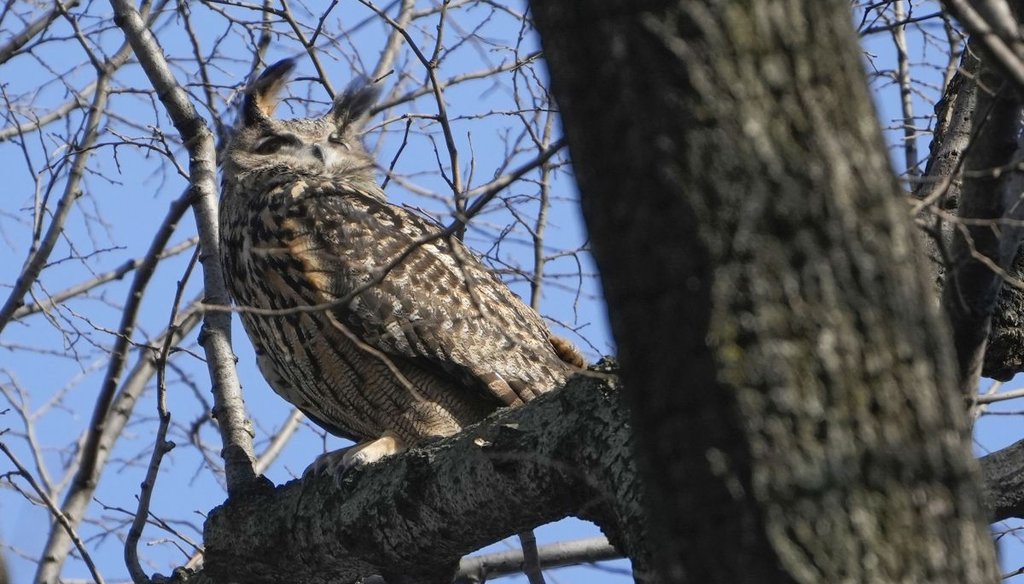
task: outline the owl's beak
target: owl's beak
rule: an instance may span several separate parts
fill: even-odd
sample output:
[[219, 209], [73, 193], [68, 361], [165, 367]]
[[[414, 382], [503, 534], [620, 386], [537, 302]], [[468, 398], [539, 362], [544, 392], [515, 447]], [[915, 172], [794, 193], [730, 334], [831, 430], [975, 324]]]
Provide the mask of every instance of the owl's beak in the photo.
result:
[[322, 163], [326, 163], [326, 151], [324, 147], [317, 143], [314, 143], [311, 147], [313, 156], [318, 159]]
[[318, 143], [314, 143], [309, 146], [311, 155], [321, 164], [325, 167], [331, 167], [342, 163], [344, 158], [335, 145]]
[[[326, 167], [340, 162], [341, 155], [338, 150], [338, 145], [334, 144], [328, 144], [314, 143], [309, 146], [311, 155]], [[340, 144], [346, 151], [351, 150], [351, 146], [346, 143]]]

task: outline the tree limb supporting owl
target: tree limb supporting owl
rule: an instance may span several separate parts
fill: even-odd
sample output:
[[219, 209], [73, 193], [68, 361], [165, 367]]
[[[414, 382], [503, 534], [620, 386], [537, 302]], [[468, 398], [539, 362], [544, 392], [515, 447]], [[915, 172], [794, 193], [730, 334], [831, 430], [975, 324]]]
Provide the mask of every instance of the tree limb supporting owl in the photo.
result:
[[518, 532], [571, 515], [595, 522], [619, 551], [631, 558], [637, 582], [652, 582], [649, 550], [646, 541], [644, 491], [636, 473], [628, 414], [622, 403], [622, 392], [614, 375], [589, 373], [575, 376], [561, 391], [548, 393], [521, 408], [506, 409], [452, 437], [392, 457], [388, 464], [371, 465], [348, 472], [340, 483], [325, 477], [314, 477], [253, 493], [251, 497], [232, 499], [211, 512], [204, 529], [205, 572], [216, 580], [264, 583], [354, 582], [381, 574], [388, 584], [450, 582], [461, 556]]

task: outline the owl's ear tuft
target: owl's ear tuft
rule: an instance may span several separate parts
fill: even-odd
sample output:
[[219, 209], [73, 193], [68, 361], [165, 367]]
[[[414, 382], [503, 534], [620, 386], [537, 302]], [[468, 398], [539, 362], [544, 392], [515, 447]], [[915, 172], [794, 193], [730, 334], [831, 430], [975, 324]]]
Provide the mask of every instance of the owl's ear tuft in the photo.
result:
[[358, 77], [351, 82], [343, 93], [336, 98], [328, 116], [337, 128], [343, 130], [354, 124], [358, 124], [362, 122], [369, 116], [371, 108], [376, 104], [381, 92], [380, 87], [373, 84], [364, 77]]
[[279, 94], [295, 67], [295, 59], [288, 58], [277, 62], [270, 66], [256, 79], [247, 87], [243, 107], [243, 120], [245, 125], [253, 125], [270, 119], [279, 101]]

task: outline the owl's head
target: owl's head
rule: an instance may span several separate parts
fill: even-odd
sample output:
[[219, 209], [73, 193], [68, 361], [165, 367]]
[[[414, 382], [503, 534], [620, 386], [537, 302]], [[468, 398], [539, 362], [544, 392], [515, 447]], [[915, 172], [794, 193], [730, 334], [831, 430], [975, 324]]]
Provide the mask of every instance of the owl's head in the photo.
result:
[[336, 99], [328, 112], [323, 117], [288, 120], [273, 119], [273, 114], [279, 100], [279, 94], [295, 65], [293, 59], [286, 59], [268, 67], [246, 90], [238, 127], [225, 150], [224, 175], [226, 182], [262, 175], [326, 178], [341, 181], [373, 181], [373, 160], [366, 151], [359, 137], [359, 131], [379, 95], [378, 88], [371, 86], [364, 80], [354, 83]]

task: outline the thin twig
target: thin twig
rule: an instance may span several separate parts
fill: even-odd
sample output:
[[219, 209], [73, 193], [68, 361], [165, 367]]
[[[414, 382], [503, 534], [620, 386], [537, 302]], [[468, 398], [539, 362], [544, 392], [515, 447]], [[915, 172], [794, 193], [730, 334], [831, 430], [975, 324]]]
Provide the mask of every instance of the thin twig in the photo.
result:
[[137, 547], [147, 520], [152, 496], [163, 457], [174, 448], [175, 444], [166, 439], [171, 417], [166, 402], [166, 366], [176, 328], [176, 323], [185, 287], [196, 264], [198, 254], [194, 253], [181, 280], [178, 282], [167, 326], [167, 333], [157, 361], [157, 409], [159, 422], [154, 446], [147, 472], [138, 497], [138, 506], [124, 544], [125, 562], [134, 584], [149, 584], [150, 580], [140, 565]]
[[16, 310], [21, 307], [24, 297], [38, 278], [64, 229], [64, 225], [70, 215], [74, 203], [82, 194], [80, 185], [92, 147], [98, 137], [101, 119], [105, 114], [108, 95], [108, 86], [109, 78], [105, 72], [100, 71], [96, 89], [85, 124], [85, 131], [83, 139], [77, 149], [71, 171], [65, 185], [65, 189], [58, 203], [45, 235], [34, 249], [30, 250], [30, 254], [7, 299], [0, 309], [0, 333], [12, 318]]
[[527, 577], [530, 584], [546, 584], [542, 571], [536, 537], [533, 530], [527, 530], [518, 534], [522, 550], [522, 571]]
[[[83, 294], [113, 280], [118, 280], [131, 271], [140, 267], [145, 260], [145, 256], [126, 261], [115, 269], [98, 275], [87, 281], [76, 285], [48, 297], [44, 300], [25, 305], [18, 309], [13, 316], [13, 320], [17, 320], [26, 316], [40, 312], [50, 310], [66, 300]], [[162, 260], [174, 256], [195, 246], [198, 241], [198, 237], [193, 237], [164, 250], [157, 259]]]
[[[893, 27], [892, 32], [893, 41], [896, 48], [897, 66], [897, 82], [900, 93], [902, 113], [903, 118], [905, 170], [908, 176], [914, 176], [920, 174], [916, 168], [918, 163], [917, 132], [913, 125], [913, 100], [910, 71], [910, 64], [907, 46], [905, 25]], [[894, 19], [898, 22], [905, 20], [905, 6], [903, 0], [897, 0], [892, 3]]]
[[1004, 22], [1002, 18], [989, 20], [983, 14], [993, 14], [1001, 12], [990, 0], [977, 0], [970, 2], [963, 0], [945, 0], [944, 4], [953, 12], [958, 19], [989, 51], [994, 59], [1000, 64], [1007, 75], [1019, 89], [1024, 87], [1024, 44], [1017, 29], [1009, 24], [1017, 22], [1012, 16]]
[[277, 458], [296, 431], [304, 417], [301, 411], [294, 407], [288, 417], [274, 436], [270, 443], [258, 457], [255, 464], [255, 469], [256, 473], [262, 475]]
[[[449, 157], [451, 178], [445, 178], [453, 192], [457, 215], [466, 214], [465, 203], [469, 196], [463, 190], [458, 149], [451, 128], [443, 91], [443, 84], [439, 82], [437, 75], [444, 23], [447, 12], [448, 0], [444, 0], [437, 27], [438, 32], [434, 55], [429, 60], [420, 49], [405, 28], [368, 0], [358, 0], [376, 13], [403, 36], [411, 50], [427, 71], [431, 89], [434, 96], [438, 111], [437, 120], [441, 127]], [[461, 240], [464, 233], [464, 224], [456, 229], [455, 234]]]
[[90, 429], [82, 449], [81, 465], [76, 475], [73, 488], [81, 488], [95, 480], [97, 454], [109, 411], [121, 378], [135, 324], [135, 320], [146, 288], [159, 262], [159, 258], [176, 228], [178, 223], [192, 201], [191, 193], [187, 192], [172, 203], [170, 210], [155, 235], [141, 265], [135, 273], [122, 314], [115, 344], [112, 350], [107, 370], [98, 395], [90, 424]]
[[0, 46], [0, 64], [4, 63], [17, 53], [20, 49], [37, 35], [48, 28], [53, 21], [65, 11], [78, 5], [79, 0], [71, 0], [63, 6], [57, 5], [45, 14], [31, 23], [19, 33], [13, 36], [2, 46]]
[[1016, 390], [998, 393], [977, 395], [972, 398], [973, 401], [978, 404], [988, 404], [1017, 399], [1024, 398], [1024, 389]]
[[[386, 74], [392, 67], [397, 57], [402, 37], [399, 32], [398, 28], [393, 28], [386, 41], [385, 46], [371, 76], [371, 80], [376, 80]], [[401, 0], [398, 16], [396, 21], [401, 29], [407, 27], [412, 17], [413, 9], [415, 6], [415, 0]]]
[[30, 485], [44, 503], [52, 515], [65, 531], [81, 555], [89, 570], [96, 584], [104, 584], [104, 580], [98, 570], [83, 542], [69, 519], [61, 511], [49, 496], [38, 484], [5, 443], [0, 442], [0, 448], [15, 467], [17, 471]]

